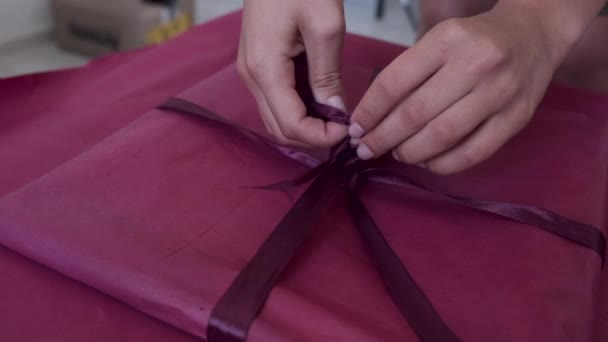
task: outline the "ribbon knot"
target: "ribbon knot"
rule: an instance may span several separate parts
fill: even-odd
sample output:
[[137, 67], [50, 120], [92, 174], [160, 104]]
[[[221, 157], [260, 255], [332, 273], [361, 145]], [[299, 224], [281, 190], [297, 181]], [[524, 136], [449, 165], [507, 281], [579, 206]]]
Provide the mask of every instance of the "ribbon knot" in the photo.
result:
[[348, 142], [344, 142], [344, 148], [338, 154], [335, 161], [337, 165], [338, 171], [337, 180], [340, 187], [346, 190], [351, 190], [356, 191], [361, 181], [360, 172], [362, 168], [362, 164], [365, 162], [357, 158], [356, 150], [348, 145]]
[[[303, 153], [278, 145], [266, 138], [193, 103], [180, 99], [173, 98], [164, 103], [160, 108], [196, 115], [241, 133], [244, 137], [269, 147], [288, 158], [313, 167], [311, 171], [298, 179], [267, 186], [261, 189], [274, 190], [313, 181], [307, 189], [273, 231], [246, 266], [240, 272], [213, 309], [207, 325], [207, 342], [242, 342], [246, 340], [251, 325], [261, 311], [273, 287], [307, 236], [310, 229], [339, 191], [345, 191], [351, 218], [362, 237], [391, 298], [406, 320], [423, 342], [444, 342], [459, 341], [458, 337], [441, 318], [383, 236], [372, 217], [358, 197], [358, 188], [365, 183], [381, 183], [393, 186], [413, 188], [420, 191], [429, 192], [449, 200], [456, 205], [464, 205], [476, 210], [545, 230], [588, 248], [599, 255], [603, 265], [606, 246], [606, 239], [600, 230], [595, 227], [572, 220], [541, 208], [517, 204], [456, 196], [432, 189], [413, 180], [396, 168], [382, 167], [374, 162], [358, 160], [354, 149], [349, 146], [346, 140], [332, 149], [328, 161], [321, 163]], [[343, 121], [346, 115], [326, 106], [314, 104], [318, 116]], [[322, 115], [324, 111], [331, 113], [331, 117]]]

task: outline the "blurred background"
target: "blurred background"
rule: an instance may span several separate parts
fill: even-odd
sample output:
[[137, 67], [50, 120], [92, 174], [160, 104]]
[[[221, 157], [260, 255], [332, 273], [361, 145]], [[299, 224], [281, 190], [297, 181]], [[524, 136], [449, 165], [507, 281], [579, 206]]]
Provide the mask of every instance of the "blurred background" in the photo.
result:
[[[96, 56], [164, 42], [186, 31], [193, 25], [200, 24], [241, 8], [244, 0], [35, 0], [0, 0], [0, 78], [36, 72], [54, 70], [82, 65]], [[416, 2], [412, 0], [345, 0], [347, 31], [408, 46], [415, 41]]]

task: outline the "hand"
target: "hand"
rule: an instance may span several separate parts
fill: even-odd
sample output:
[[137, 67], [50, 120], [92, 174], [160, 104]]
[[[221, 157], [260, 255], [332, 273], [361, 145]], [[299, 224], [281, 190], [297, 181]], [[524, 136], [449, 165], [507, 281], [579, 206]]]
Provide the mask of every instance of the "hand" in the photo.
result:
[[354, 112], [349, 130], [353, 144], [359, 144], [357, 153], [362, 160], [377, 157], [391, 151], [397, 160], [426, 167], [435, 173], [446, 174], [464, 170], [488, 158], [529, 122], [549, 83], [553, 73], [568, 50], [566, 40], [562, 44], [532, 10], [522, 6], [502, 6], [498, 5], [495, 9], [476, 17], [448, 20], [435, 27], [416, 44], [393, 61], [375, 80]]
[[306, 115], [306, 109], [295, 88], [294, 66], [291, 59], [306, 50], [308, 61], [311, 87], [317, 102], [333, 106], [345, 111], [342, 95], [340, 60], [345, 28], [343, 5], [341, 0], [253, 0], [245, 2], [244, 15], [238, 61], [239, 72], [256, 99], [263, 120], [268, 131], [282, 144], [306, 146], [332, 146], [347, 136], [347, 127], [336, 123], [327, 123]]

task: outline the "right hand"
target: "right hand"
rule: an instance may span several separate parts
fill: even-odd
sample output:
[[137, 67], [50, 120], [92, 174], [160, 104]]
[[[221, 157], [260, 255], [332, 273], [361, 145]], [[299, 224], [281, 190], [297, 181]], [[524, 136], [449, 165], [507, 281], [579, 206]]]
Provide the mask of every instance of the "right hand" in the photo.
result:
[[238, 69], [241, 76], [256, 99], [260, 113], [267, 129], [279, 143], [287, 145], [328, 147], [336, 144], [347, 136], [347, 126], [318, 119], [307, 116], [305, 106], [295, 89], [295, 79], [293, 58], [303, 52], [307, 53], [310, 84], [316, 101], [346, 111], [344, 104], [342, 92], [340, 61], [345, 29], [343, 0], [251, 0], [245, 2], [243, 23], [238, 60]]

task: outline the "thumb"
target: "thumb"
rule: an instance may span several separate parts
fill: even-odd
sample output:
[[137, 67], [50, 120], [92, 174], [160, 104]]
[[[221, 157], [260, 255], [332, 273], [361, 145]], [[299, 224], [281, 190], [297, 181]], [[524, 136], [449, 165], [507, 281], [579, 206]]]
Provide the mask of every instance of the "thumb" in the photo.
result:
[[332, 106], [346, 112], [346, 108], [343, 98], [343, 93], [341, 67], [341, 58], [344, 35], [344, 23], [327, 24], [327, 22], [320, 26], [307, 32], [303, 32], [302, 36], [306, 50], [308, 62], [310, 86], [316, 101], [320, 103]]

